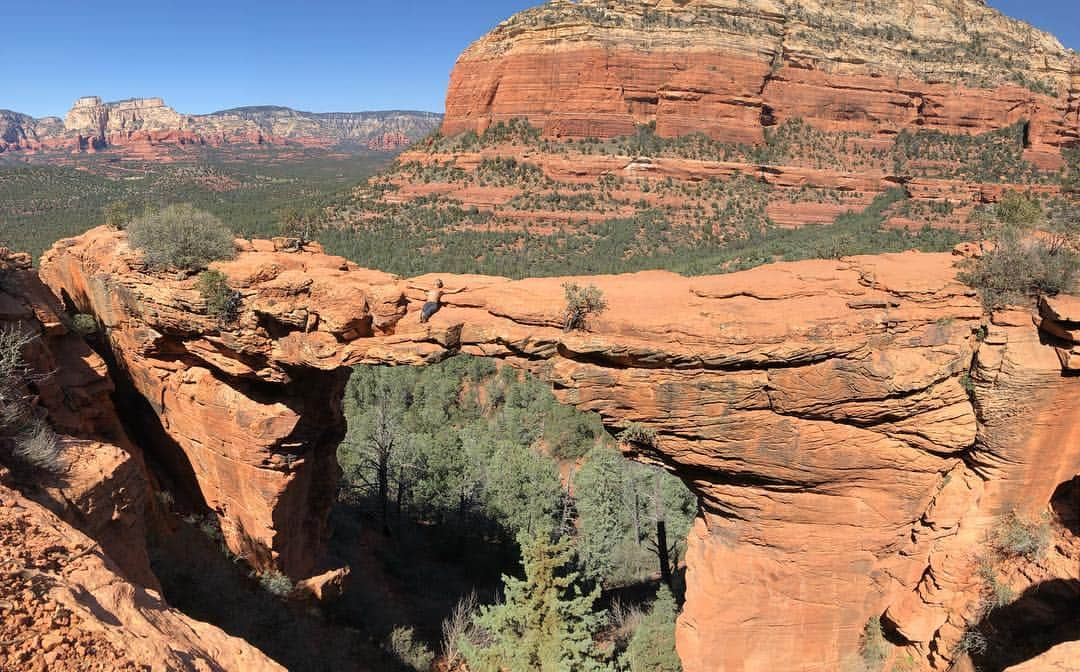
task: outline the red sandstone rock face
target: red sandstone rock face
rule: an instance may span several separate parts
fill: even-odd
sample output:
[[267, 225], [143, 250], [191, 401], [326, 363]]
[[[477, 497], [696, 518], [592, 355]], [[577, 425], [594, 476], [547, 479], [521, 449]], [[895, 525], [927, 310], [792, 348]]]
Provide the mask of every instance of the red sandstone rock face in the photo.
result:
[[[985, 530], [1005, 511], [1041, 512], [1057, 484], [1080, 472], [1080, 378], [1063, 376], [1059, 348], [1043, 345], [1031, 315], [1001, 318], [982, 343], [974, 335], [984, 316], [974, 292], [956, 282], [951, 255], [912, 253], [780, 264], [724, 276], [687, 278], [661, 272], [587, 279], [602, 289], [610, 306], [583, 334], [562, 332], [563, 279], [445, 278], [450, 286], [469, 285], [425, 326], [417, 321], [421, 299], [398, 277], [366, 270], [313, 248], [292, 254], [267, 241], [244, 242], [237, 260], [215, 265], [243, 295], [243, 315], [227, 329], [209, 317], [191, 279], [149, 275], [122, 233], [97, 229], [59, 244], [44, 256], [42, 274], [49, 286], [104, 322], [115, 356], [179, 449], [171, 457], [222, 520], [230, 546], [262, 569], [277, 565], [297, 577], [311, 570], [338, 474], [333, 449], [341, 435], [340, 386], [349, 364], [378, 363], [423, 365], [457, 352], [496, 357], [550, 379], [560, 400], [599, 414], [612, 428], [639, 421], [657, 429], [661, 438], [649, 454], [683, 477], [700, 499], [701, 511], [688, 543], [687, 602], [677, 630], [679, 650], [686, 670], [835, 670], [855, 653], [866, 618], [883, 614], [909, 639], [912, 654], [942, 669], [972, 602], [972, 564]], [[1072, 329], [1070, 303], [1057, 302], [1043, 312], [1065, 329]], [[975, 406], [962, 383], [966, 374], [974, 382]]]
[[34, 496], [64, 520], [96, 539], [128, 579], [153, 588], [158, 582], [151, 572], [146, 547], [146, 512], [150, 505], [150, 488], [141, 455], [129, 441], [109, 397], [114, 389], [105, 362], [77, 335], [68, 331], [59, 303], [29, 267], [29, 258], [0, 249], [0, 271], [7, 270], [0, 291], [0, 329], [17, 329], [36, 338], [24, 349], [23, 358], [33, 370], [45, 375], [38, 376], [27, 391], [46, 414], [49, 423], [59, 435], [65, 456], [66, 470], [56, 478], [42, 479], [34, 483]]
[[[727, 142], [757, 143], [763, 139], [763, 129], [789, 118], [800, 117], [823, 129], [893, 133], [902, 128], [925, 127], [953, 133], [986, 131], [1029, 119], [1031, 146], [1050, 151], [1079, 137], [1075, 95], [1080, 61], [1051, 36], [1003, 16], [975, 0], [956, 2], [907, 2], [867, 12], [847, 3], [758, 0], [736, 6], [720, 0], [606, 2], [587, 0], [580, 3], [553, 2], [513, 16], [466, 50], [455, 65], [448, 91], [443, 132], [482, 131], [494, 122], [524, 117], [551, 136], [608, 137], [633, 133], [637, 124], [655, 121], [658, 135], [670, 137], [699, 132]], [[1015, 83], [1019, 79], [1044, 82], [1047, 93], [1036, 93]], [[1031, 49], [1009, 66], [1019, 42]], [[967, 49], [966, 38], [981, 42], [983, 53]], [[957, 82], [980, 82], [988, 86], [961, 85]]]

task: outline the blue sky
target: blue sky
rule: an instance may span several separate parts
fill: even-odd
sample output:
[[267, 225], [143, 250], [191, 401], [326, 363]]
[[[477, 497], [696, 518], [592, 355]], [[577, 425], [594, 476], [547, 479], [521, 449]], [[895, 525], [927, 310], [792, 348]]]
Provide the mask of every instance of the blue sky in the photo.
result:
[[[0, 43], [0, 62], [6, 63], [0, 106], [38, 116], [63, 114], [78, 95], [99, 95], [108, 100], [141, 96], [159, 96], [184, 113], [203, 113], [239, 105], [276, 104], [317, 111], [351, 111], [398, 108], [442, 111], [447, 80], [458, 53], [505, 17], [542, 0], [307, 0], [183, 0], [103, 0], [39, 0], [35, 2], [2, 0], [5, 31]], [[1080, 2], [1069, 0], [989, 0], [992, 6], [1055, 33], [1068, 46], [1080, 50]]]

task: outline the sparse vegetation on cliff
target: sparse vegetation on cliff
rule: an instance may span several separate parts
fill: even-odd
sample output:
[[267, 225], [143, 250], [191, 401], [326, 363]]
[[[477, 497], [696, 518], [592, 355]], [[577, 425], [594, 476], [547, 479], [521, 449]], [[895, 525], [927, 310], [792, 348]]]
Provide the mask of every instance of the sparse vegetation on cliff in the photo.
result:
[[260, 586], [268, 592], [278, 597], [286, 597], [293, 591], [294, 587], [290, 579], [279, 571], [270, 571], [260, 575], [259, 580]]
[[915, 131], [904, 129], [896, 137], [892, 153], [893, 167], [897, 173], [929, 177], [991, 183], [1000, 182], [1020, 184], [1053, 182], [1056, 176], [1052, 172], [1040, 170], [1024, 158], [1024, 135], [1027, 123], [1022, 121], [1002, 129], [974, 135], [952, 134], [922, 129]]
[[[1075, 208], [1066, 204], [1062, 213], [1046, 221], [1040, 204], [1027, 196], [1013, 193], [1008, 195], [995, 207], [993, 219], [983, 221], [983, 228], [990, 241], [978, 257], [966, 261], [958, 279], [978, 289], [986, 308], [993, 309], [1014, 304], [1021, 304], [1043, 295], [1052, 295], [1073, 290], [1080, 275], [1080, 253], [1076, 246], [1080, 238], [1080, 224], [1075, 217]], [[1049, 234], [1033, 234], [1035, 228], [1049, 230]]]
[[884, 636], [880, 618], [875, 616], [868, 619], [863, 629], [859, 649], [865, 672], [880, 672], [883, 667], [888, 656], [888, 643]]
[[547, 154], [665, 157], [705, 161], [728, 161], [759, 165], [788, 165], [832, 170], [861, 171], [873, 169], [904, 175], [992, 183], [1051, 183], [1057, 179], [1056, 172], [1040, 169], [1023, 156], [1026, 121], [1019, 121], [1005, 128], [977, 134], [961, 134], [922, 129], [902, 129], [889, 148], [874, 142], [870, 133], [850, 131], [822, 131], [801, 118], [791, 118], [773, 127], [764, 127], [764, 143], [753, 145], [717, 141], [700, 132], [671, 137], [657, 136], [655, 121], [639, 125], [634, 134], [605, 139], [587, 138], [574, 141], [542, 137], [540, 130], [522, 119], [512, 120], [511, 125], [516, 129], [513, 141], [502, 140], [506, 133], [464, 134], [449, 138], [441, 137], [420, 149], [429, 153], [450, 154], [461, 151], [529, 146]]
[[1031, 561], [1038, 561], [1045, 555], [1049, 547], [1051, 535], [1051, 529], [1048, 520], [1033, 520], [1025, 519], [1015, 512], [1010, 512], [1001, 518], [998, 526], [992, 531], [989, 541], [992, 548], [1003, 558], [1021, 557]]
[[[778, 260], [797, 260], [833, 254], [833, 239], [841, 239], [845, 255], [907, 250], [947, 251], [963, 239], [955, 230], [927, 227], [911, 230], [884, 227], [886, 217], [906, 199], [902, 189], [890, 190], [868, 205], [864, 201], [851, 207], [852, 215], [839, 217], [834, 224], [816, 224], [794, 229], [775, 226], [766, 213], [773, 187], [750, 176], [688, 184], [647, 179], [634, 186], [613, 176], [600, 180], [601, 196], [594, 193], [596, 209], [612, 213], [600, 221], [579, 216], [574, 209], [523, 220], [505, 218], [498, 212], [467, 208], [451, 197], [422, 197], [391, 203], [382, 198], [395, 190], [382, 184], [362, 191], [348, 208], [348, 223], [326, 226], [314, 234], [331, 252], [362, 261], [363, 265], [410, 276], [431, 272], [483, 273], [515, 277], [615, 273], [661, 268], [689, 274], [719, 273], [739, 270]], [[661, 198], [687, 199], [691, 206], [629, 202], [620, 194], [630, 187]], [[560, 186], [561, 202], [581, 192]], [[538, 194], [526, 197], [535, 203], [544, 198]], [[574, 205], [585, 203], [584, 198], [574, 198]], [[418, 252], [401, 255], [402, 248]]]
[[650, 447], [654, 447], [658, 439], [657, 432], [653, 429], [639, 423], [631, 423], [617, 435], [620, 442], [646, 446]]
[[21, 432], [14, 437], [14, 447], [12, 452], [16, 460], [22, 464], [49, 473], [60, 473], [65, 469], [66, 463], [63, 450], [57, 436], [44, 420], [33, 419]]
[[83, 313], [79, 313], [72, 316], [71, 321], [72, 329], [80, 335], [87, 336], [98, 332], [99, 328], [96, 318], [92, 315]]
[[1067, 193], [1080, 195], [1080, 145], [1063, 149], [1063, 157], [1066, 162], [1066, 166], [1062, 174], [1062, 189]]
[[37, 337], [25, 334], [17, 327], [6, 327], [0, 330], [0, 457], [10, 467], [44, 471], [48, 473], [58, 473], [64, 470], [66, 463], [63, 449], [54, 431], [36, 412], [28, 386], [41, 381], [46, 375], [36, 371], [24, 359], [24, 350], [32, 344]]

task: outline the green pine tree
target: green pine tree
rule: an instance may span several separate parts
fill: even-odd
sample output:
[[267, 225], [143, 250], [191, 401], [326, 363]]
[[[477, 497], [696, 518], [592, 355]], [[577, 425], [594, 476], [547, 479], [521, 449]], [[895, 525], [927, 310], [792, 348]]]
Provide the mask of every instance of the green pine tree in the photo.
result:
[[525, 579], [503, 576], [505, 599], [503, 603], [482, 608], [475, 620], [476, 629], [485, 635], [483, 644], [462, 641], [462, 649], [471, 669], [483, 672], [510, 670], [517, 672], [598, 672], [608, 668], [594, 645], [593, 635], [600, 626], [603, 614], [593, 611], [600, 589], [583, 594], [577, 572], [572, 569], [574, 550], [568, 537], [552, 542], [547, 533], [520, 539]]
[[624, 489], [628, 460], [610, 446], [599, 446], [588, 453], [585, 463], [575, 476], [574, 481], [577, 507], [579, 514], [579, 527], [578, 546], [585, 570], [594, 579], [604, 581], [616, 574], [618, 555], [617, 548], [621, 543], [636, 547], [635, 540], [627, 543], [627, 538], [632, 532], [626, 505], [620, 496]]
[[642, 620], [630, 641], [623, 660], [630, 672], [681, 672], [682, 668], [675, 647], [675, 622], [678, 612], [674, 597], [666, 585], [661, 584], [655, 600], [649, 612]]

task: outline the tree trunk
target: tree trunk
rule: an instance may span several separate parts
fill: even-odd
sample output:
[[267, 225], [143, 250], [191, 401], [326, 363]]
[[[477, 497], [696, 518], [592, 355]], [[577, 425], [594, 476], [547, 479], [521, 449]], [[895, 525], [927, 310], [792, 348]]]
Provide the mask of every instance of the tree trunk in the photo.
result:
[[408, 491], [409, 487], [406, 477], [405, 466], [399, 467], [399, 473], [397, 481], [396, 500], [396, 524], [398, 536], [401, 537], [402, 531], [402, 516], [404, 508], [407, 504], [409, 495]]
[[389, 456], [388, 452], [382, 452], [379, 456], [377, 471], [377, 481], [382, 525], [385, 531], [387, 526], [388, 512], [388, 500]]
[[661, 577], [663, 581], [669, 588], [673, 590], [673, 583], [666, 532], [666, 521], [659, 519], [656, 522], [657, 548]]
[[663, 509], [662, 492], [662, 483], [659, 469], [654, 474], [654, 489], [653, 498], [654, 518], [656, 529], [656, 550], [660, 567], [661, 578], [668, 587], [673, 590], [672, 572], [670, 562], [666, 528], [666, 515]]

